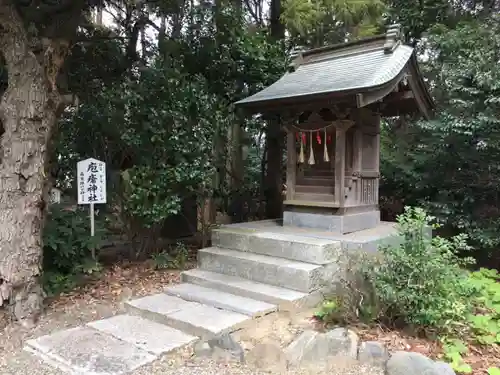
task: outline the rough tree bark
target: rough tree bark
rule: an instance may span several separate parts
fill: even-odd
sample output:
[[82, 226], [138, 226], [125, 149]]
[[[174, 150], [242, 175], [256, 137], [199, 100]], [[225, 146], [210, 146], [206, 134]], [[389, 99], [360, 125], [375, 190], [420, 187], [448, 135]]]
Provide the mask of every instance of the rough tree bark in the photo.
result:
[[[283, 136], [279, 119], [271, 119], [268, 123], [266, 134], [267, 152], [267, 166], [264, 184], [265, 184], [264, 190], [266, 199], [266, 217], [269, 219], [279, 218], [282, 216], [283, 202], [282, 196], [283, 184], [282, 171], [283, 145]], [[272, 0], [270, 7], [270, 26], [271, 36], [276, 40], [283, 40], [285, 36], [285, 27], [281, 20], [282, 7], [281, 0]]]
[[267, 172], [265, 178], [265, 185], [264, 194], [266, 198], [266, 218], [271, 219], [282, 218], [283, 202], [283, 198], [282, 194], [283, 186], [283, 174], [282, 168], [283, 150], [284, 146], [283, 141], [283, 136], [281, 129], [280, 120], [277, 118], [273, 118], [268, 121], [266, 134], [267, 150]]
[[[45, 176], [48, 159], [47, 145], [56, 122], [60, 99], [55, 83], [57, 75], [67, 52], [68, 44], [60, 40], [34, 41], [27, 32], [22, 19], [10, 0], [0, 0], [0, 53], [4, 56], [8, 72], [8, 87], [0, 100], [0, 119], [5, 131], [1, 140], [0, 159], [0, 305], [8, 300], [10, 310], [14, 318], [27, 325], [34, 323], [42, 311], [43, 294], [39, 278], [41, 269], [42, 253], [41, 233], [43, 224]], [[37, 57], [33, 48], [35, 44], [42, 47], [42, 53]]]

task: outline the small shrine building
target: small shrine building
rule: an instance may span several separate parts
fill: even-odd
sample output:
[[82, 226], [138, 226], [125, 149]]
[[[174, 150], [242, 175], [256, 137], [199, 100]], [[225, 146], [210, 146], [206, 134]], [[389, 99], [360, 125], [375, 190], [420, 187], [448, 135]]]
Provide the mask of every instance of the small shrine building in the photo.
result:
[[252, 113], [278, 117], [287, 134], [286, 198], [284, 202], [283, 225], [318, 229], [344, 234], [376, 227], [380, 223], [379, 200], [379, 186], [380, 122], [382, 117], [391, 117], [410, 114], [420, 114], [427, 118], [431, 117], [434, 105], [419, 69], [415, 50], [401, 42], [401, 32], [398, 24], [389, 27], [386, 34], [347, 43], [319, 48], [299, 53], [292, 63], [294, 70], [263, 90], [236, 103], [236, 107]]

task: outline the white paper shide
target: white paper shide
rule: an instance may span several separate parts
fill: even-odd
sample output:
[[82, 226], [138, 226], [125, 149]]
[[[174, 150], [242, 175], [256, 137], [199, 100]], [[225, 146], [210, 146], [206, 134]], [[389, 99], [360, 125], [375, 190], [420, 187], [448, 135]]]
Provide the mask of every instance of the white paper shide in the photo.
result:
[[106, 203], [106, 167], [104, 162], [91, 158], [84, 160], [77, 163], [78, 187], [78, 204], [99, 204]]

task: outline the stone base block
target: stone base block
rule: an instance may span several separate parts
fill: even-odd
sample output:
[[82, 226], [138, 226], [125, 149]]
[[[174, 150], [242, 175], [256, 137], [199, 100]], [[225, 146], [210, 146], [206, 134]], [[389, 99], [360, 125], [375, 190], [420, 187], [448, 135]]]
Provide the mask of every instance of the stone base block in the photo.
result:
[[291, 211], [284, 211], [283, 218], [283, 226], [291, 226], [321, 230], [324, 230], [339, 234], [346, 234], [373, 228], [377, 227], [380, 223], [380, 211], [372, 211], [340, 215], [332, 215], [321, 213], [311, 213]]

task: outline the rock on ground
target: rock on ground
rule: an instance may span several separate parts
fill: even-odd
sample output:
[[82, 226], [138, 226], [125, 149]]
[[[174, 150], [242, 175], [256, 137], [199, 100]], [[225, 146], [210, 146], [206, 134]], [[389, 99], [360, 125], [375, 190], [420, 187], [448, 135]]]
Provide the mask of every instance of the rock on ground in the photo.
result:
[[[406, 352], [400, 351], [394, 353], [387, 362], [387, 375], [455, 375], [453, 371], [445, 364], [435, 362], [420, 353]], [[446, 369], [447, 373], [442, 370]], [[453, 372], [449, 372], [450, 369]]]
[[363, 363], [381, 366], [385, 366], [388, 359], [389, 355], [387, 348], [382, 343], [374, 341], [367, 341], [360, 344], [358, 351], [358, 360]]
[[334, 356], [349, 358], [355, 360], [357, 356], [357, 352], [359, 340], [358, 336], [353, 332], [344, 328], [336, 328], [325, 333], [321, 333], [309, 330], [305, 331], [300, 335], [287, 347], [285, 351], [291, 365], [299, 366], [307, 363], [311, 363], [323, 361], [328, 358]]

